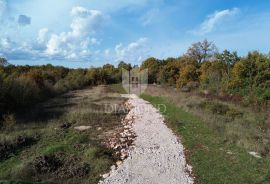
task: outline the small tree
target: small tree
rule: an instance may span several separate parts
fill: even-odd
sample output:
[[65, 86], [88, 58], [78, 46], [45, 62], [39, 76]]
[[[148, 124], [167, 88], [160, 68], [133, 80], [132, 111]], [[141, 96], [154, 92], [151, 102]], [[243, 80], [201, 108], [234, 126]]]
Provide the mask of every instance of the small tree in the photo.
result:
[[229, 52], [231, 51], [225, 50], [222, 52], [224, 53], [216, 54], [216, 59], [222, 63], [225, 64], [227, 68], [226, 73], [228, 75], [230, 74], [230, 70], [231, 70], [234, 64], [240, 60], [240, 57], [238, 57], [237, 52], [231, 52], [233, 53]]

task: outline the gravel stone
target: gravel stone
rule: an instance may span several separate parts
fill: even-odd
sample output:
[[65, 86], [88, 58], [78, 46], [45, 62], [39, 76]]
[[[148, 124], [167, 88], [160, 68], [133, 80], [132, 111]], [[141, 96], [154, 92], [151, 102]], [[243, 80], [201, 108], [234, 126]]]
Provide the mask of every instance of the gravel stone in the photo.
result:
[[127, 159], [121, 164], [117, 164], [118, 168], [111, 171], [109, 176], [99, 183], [101, 184], [174, 184], [190, 184], [194, 183], [194, 180], [187, 171], [191, 171], [191, 167], [186, 163], [183, 146], [178, 139], [169, 128], [165, 125], [163, 116], [150, 104], [142, 99], [132, 95], [128, 102], [132, 107], [127, 117], [133, 117], [135, 118], [131, 128], [137, 136], [134, 142], [134, 148], [130, 150]]

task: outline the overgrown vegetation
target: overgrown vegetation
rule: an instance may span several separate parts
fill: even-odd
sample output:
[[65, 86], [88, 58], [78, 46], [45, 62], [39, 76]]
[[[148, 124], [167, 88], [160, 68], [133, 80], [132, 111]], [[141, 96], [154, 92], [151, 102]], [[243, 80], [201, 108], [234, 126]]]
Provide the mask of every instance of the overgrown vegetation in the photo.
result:
[[[164, 113], [169, 126], [179, 135], [186, 149], [186, 154], [188, 161], [193, 167], [193, 172], [199, 183], [205, 184], [216, 183], [230, 184], [233, 183], [241, 183], [252, 184], [257, 183], [266, 184], [270, 183], [270, 172], [269, 168], [270, 162], [269, 143], [269, 129], [259, 132], [259, 129], [255, 129], [258, 125], [253, 125], [254, 122], [243, 122], [247, 117], [238, 119], [234, 121], [225, 121], [228, 112], [232, 110], [231, 107], [215, 102], [204, 102], [198, 103], [198, 99], [195, 100], [201, 108], [200, 108], [204, 115], [197, 113], [194, 111], [187, 112], [184, 102], [190, 102], [190, 99], [178, 100], [181, 98], [176, 96], [172, 98], [168, 97], [152, 96], [144, 94], [142, 97], [148, 101], [155, 105], [162, 104], [166, 105], [166, 110]], [[263, 158], [256, 158], [247, 152], [252, 150], [259, 151]], [[205, 110], [210, 110], [209, 114], [206, 114]], [[244, 116], [250, 115], [252, 117], [250, 114], [245, 112]], [[149, 94], [155, 95], [153, 92]], [[268, 133], [262, 133], [265, 131]], [[253, 136], [258, 136], [257, 138]]]
[[[194, 43], [183, 56], [176, 58], [169, 58], [165, 60], [159, 60], [155, 58], [150, 58], [144, 61], [141, 68], [148, 68], [149, 74], [149, 82], [157, 85], [149, 86], [143, 98], [154, 104], [166, 104], [167, 110], [165, 113], [168, 124], [174, 130], [183, 138], [184, 145], [187, 149], [187, 156], [200, 183], [270, 183], [270, 128], [269, 105], [270, 100], [269, 96], [270, 82], [270, 56], [254, 51], [243, 57], [238, 56], [236, 52], [231, 52], [226, 50], [219, 54], [214, 43], [206, 40], [202, 42]], [[251, 153], [254, 153], [261, 158], [254, 157]]]
[[28, 108], [50, 98], [64, 93], [69, 91], [83, 88], [87, 86], [93, 86], [103, 84], [119, 83], [121, 80], [121, 68], [131, 69], [130, 65], [123, 62], [122, 61], [116, 69], [113, 65], [107, 64], [100, 68], [80, 69], [69, 69], [67, 68], [49, 65], [41, 66], [15, 66], [7, 64], [6, 59], [0, 58], [4, 61], [0, 63], [0, 117], [6, 114], [12, 114], [23, 109]]
[[236, 52], [232, 52], [225, 50], [221, 53], [218, 52], [214, 43], [205, 40], [202, 42], [194, 43], [183, 56], [176, 58], [169, 58], [165, 60], [161, 60], [154, 58], [150, 58], [143, 62], [141, 69], [148, 68], [149, 74], [149, 82], [159, 84], [172, 86], [187, 92], [194, 90], [196, 91], [200, 91], [206, 96], [210, 95], [225, 99], [238, 99], [237, 103], [250, 106], [253, 105], [257, 108], [266, 108], [270, 100], [270, 55], [263, 54], [256, 51], [248, 53], [248, 56], [239, 57]]
[[[254, 51], [243, 57], [239, 57], [236, 52], [231, 52], [226, 50], [219, 54], [214, 43], [206, 40], [202, 42], [194, 43], [183, 56], [161, 60], [152, 57], [144, 61], [140, 67], [142, 69], [148, 68], [149, 74], [149, 83], [157, 83], [176, 87], [184, 91], [189, 91], [193, 90], [200, 91], [207, 95], [214, 95], [225, 99], [234, 98], [246, 105], [253, 105], [257, 108], [264, 108], [269, 105], [270, 97], [270, 56]], [[54, 96], [76, 89], [80, 89], [86, 86], [92, 86], [102, 84], [115, 84], [121, 82], [121, 76], [122, 68], [129, 70], [133, 67], [123, 61], [116, 67], [108, 63], [102, 67], [86, 69], [71, 69], [49, 65], [43, 66], [14, 66], [9, 64], [5, 58], [1, 58], [0, 63], [0, 115], [13, 112], [30, 106]]]
[[[0, 134], [0, 179], [7, 179], [6, 183], [13, 183], [9, 180], [37, 183], [39, 182], [46, 183], [77, 183], [97, 183], [101, 179], [100, 175], [106, 173], [115, 162], [119, 159], [117, 155], [104, 145], [103, 143], [109, 135], [121, 128], [121, 120], [125, 115], [125, 111], [116, 110], [121, 108], [125, 100], [110, 86], [100, 86], [89, 89], [74, 91], [50, 100], [44, 103], [40, 104], [40, 111], [30, 109], [28, 113], [40, 113], [41, 109], [44, 117], [35, 118], [25, 115], [17, 122], [24, 122], [14, 124], [12, 129], [3, 129]], [[74, 129], [74, 127], [82, 125], [91, 127], [87, 130], [81, 131]], [[115, 111], [107, 112], [105, 106], [107, 104], [116, 106]]]

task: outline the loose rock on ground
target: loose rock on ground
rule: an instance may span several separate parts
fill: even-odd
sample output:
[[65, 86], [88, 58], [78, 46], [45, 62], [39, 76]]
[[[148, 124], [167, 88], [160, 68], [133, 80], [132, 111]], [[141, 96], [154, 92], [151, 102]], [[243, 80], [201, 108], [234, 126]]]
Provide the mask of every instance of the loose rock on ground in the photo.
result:
[[[129, 140], [130, 136], [131, 142], [135, 139], [131, 147], [127, 142], [125, 147], [120, 149], [121, 157], [125, 161], [118, 161], [117, 167], [113, 167], [110, 173], [104, 175], [104, 180], [99, 182], [102, 184], [190, 184], [194, 182], [193, 177], [190, 176], [191, 168], [186, 162], [184, 152], [184, 148], [172, 131], [165, 125], [163, 116], [151, 105], [147, 102], [134, 96], [128, 100], [128, 105], [132, 108], [125, 119], [127, 128], [122, 132], [121, 137], [123, 141]], [[117, 147], [122, 145], [112, 145]]]

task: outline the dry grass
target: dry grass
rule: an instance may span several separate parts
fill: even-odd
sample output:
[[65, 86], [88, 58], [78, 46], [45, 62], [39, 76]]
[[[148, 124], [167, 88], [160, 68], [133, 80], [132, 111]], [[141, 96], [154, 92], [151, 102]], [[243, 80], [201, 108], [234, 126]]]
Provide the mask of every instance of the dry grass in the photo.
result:
[[[212, 184], [221, 183], [225, 184], [238, 183], [252, 184], [256, 183], [265, 184], [270, 184], [270, 167], [269, 140], [269, 121], [258, 114], [242, 107], [216, 101], [209, 101], [203, 98], [177, 92], [170, 89], [158, 88], [154, 86], [150, 86], [146, 94], [143, 94], [142, 97], [150, 102], [154, 105], [164, 104], [167, 110], [163, 112], [168, 126], [172, 128], [181, 138], [182, 143], [186, 149], [186, 154], [188, 161], [193, 167], [193, 173], [196, 177], [198, 182], [204, 184]], [[256, 158], [247, 152], [257, 151], [263, 158]], [[267, 118], [268, 114], [262, 114]]]
[[[117, 159], [112, 151], [106, 148], [102, 143], [107, 136], [122, 127], [121, 120], [125, 114], [121, 111], [117, 111], [117, 108], [121, 108], [126, 99], [121, 98], [119, 93], [114, 90], [111, 86], [100, 86], [71, 92], [50, 100], [22, 114], [17, 115], [16, 122], [12, 129], [4, 129], [0, 134], [0, 144], [6, 142], [10, 145], [15, 145], [18, 136], [30, 137], [37, 136], [39, 140], [21, 147], [12, 152], [0, 162], [0, 179], [27, 181], [28, 182], [47, 182], [58, 183], [58, 181], [66, 183], [97, 183], [100, 178], [100, 174], [104, 174]], [[92, 126], [89, 130], [82, 132], [75, 130], [74, 127], [79, 125]], [[105, 106], [107, 104], [116, 106], [116, 110], [108, 113]]]
[[182, 93], [172, 88], [173, 89], [164, 88], [160, 86], [149, 86], [146, 92], [147, 94], [151, 94], [153, 96], [162, 96], [168, 98], [172, 102], [183, 108], [186, 112], [190, 112], [195, 115], [199, 117], [206, 123], [207, 123], [208, 127], [220, 135], [224, 140], [228, 144], [235, 144], [246, 149], [248, 151], [253, 151], [257, 152], [266, 157], [270, 157], [270, 116], [269, 111], [265, 110], [264, 112], [254, 112], [252, 108], [245, 107], [227, 102], [223, 102], [216, 100], [211, 100], [201, 97], [193, 95], [189, 93]]

